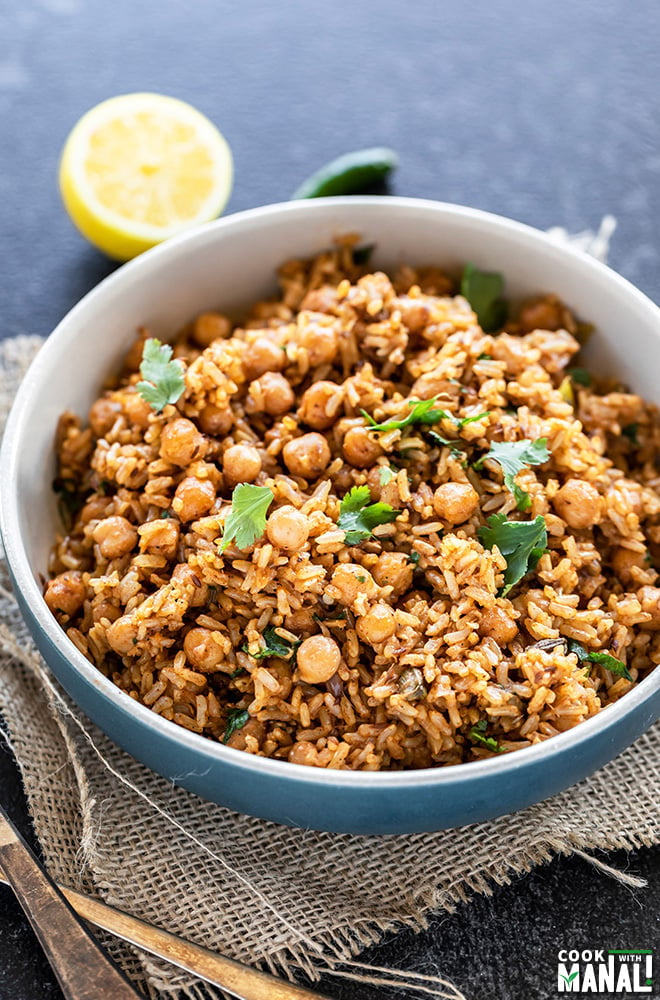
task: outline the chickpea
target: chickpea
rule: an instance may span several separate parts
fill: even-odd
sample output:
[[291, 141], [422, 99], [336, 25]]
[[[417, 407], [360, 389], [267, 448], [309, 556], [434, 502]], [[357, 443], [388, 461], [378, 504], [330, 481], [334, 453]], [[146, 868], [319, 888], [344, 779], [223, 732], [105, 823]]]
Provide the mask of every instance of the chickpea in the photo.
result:
[[438, 487], [433, 496], [433, 507], [437, 515], [452, 525], [462, 524], [470, 518], [479, 507], [479, 495], [469, 483], [448, 482]]
[[302, 396], [299, 414], [301, 420], [316, 430], [324, 430], [330, 427], [337, 418], [337, 413], [334, 409], [329, 415], [328, 408], [331, 401], [342, 395], [341, 387], [335, 383], [321, 380], [311, 385]]
[[639, 599], [642, 607], [642, 611], [651, 615], [651, 620], [643, 624], [641, 628], [652, 630], [656, 630], [660, 629], [660, 588], [649, 586], [643, 586], [639, 592]]
[[263, 336], [249, 344], [244, 363], [244, 367], [247, 380], [251, 381], [258, 378], [267, 372], [280, 372], [285, 366], [287, 360], [285, 352], [280, 345], [267, 337]]
[[611, 557], [611, 565], [614, 572], [619, 579], [624, 583], [629, 583], [635, 580], [635, 576], [634, 569], [645, 569], [645, 552], [640, 552], [632, 550], [622, 546], [618, 546], [613, 551]]
[[113, 427], [116, 421], [123, 413], [123, 409], [121, 401], [116, 398], [110, 398], [106, 396], [98, 399], [93, 403], [89, 411], [88, 418], [89, 424], [92, 432], [96, 438], [104, 438]]
[[217, 631], [200, 627], [195, 627], [188, 632], [184, 638], [183, 647], [188, 661], [193, 668], [204, 673], [211, 673], [217, 671], [219, 667], [226, 659], [227, 647], [227, 638]]
[[185, 418], [177, 418], [165, 425], [161, 434], [160, 455], [166, 462], [183, 467], [187, 466], [194, 460], [203, 458], [206, 451], [206, 442], [193, 422]]
[[221, 314], [210, 312], [199, 315], [195, 321], [192, 334], [192, 339], [199, 347], [204, 348], [208, 347], [214, 340], [227, 338], [231, 332], [231, 322], [227, 317]]
[[80, 513], [80, 520], [82, 524], [86, 524], [93, 520], [104, 518], [110, 514], [113, 508], [113, 498], [101, 494], [92, 494], [84, 505]]
[[93, 539], [98, 544], [102, 556], [107, 559], [112, 559], [120, 557], [131, 551], [135, 546], [138, 540], [138, 533], [136, 529], [127, 519], [122, 516], [115, 515], [101, 520], [92, 532]]
[[234, 417], [230, 407], [221, 408], [213, 404], [207, 404], [200, 413], [198, 418], [201, 429], [204, 433], [214, 437], [221, 438], [227, 435], [234, 422]]
[[112, 650], [122, 656], [133, 655], [138, 655], [139, 651], [137, 648], [137, 628], [130, 614], [125, 614], [112, 623], [108, 628], [105, 635]]
[[140, 552], [152, 552], [169, 560], [175, 557], [178, 545], [180, 531], [179, 522], [172, 518], [159, 518], [140, 525], [137, 530], [140, 537]]
[[356, 621], [356, 630], [360, 639], [372, 645], [386, 641], [393, 635], [396, 629], [395, 613], [387, 604], [379, 603], [371, 607], [369, 611]]
[[413, 578], [414, 567], [405, 553], [397, 552], [383, 552], [379, 557], [377, 562], [373, 569], [373, 576], [377, 584], [383, 587], [391, 586], [393, 596], [399, 597], [411, 587]]
[[265, 728], [264, 723], [255, 718], [251, 718], [244, 726], [234, 732], [228, 740], [227, 745], [235, 749], [241, 750], [245, 750], [247, 746], [247, 738], [251, 737], [255, 739], [260, 746], [263, 741], [265, 736]]
[[330, 587], [330, 596], [344, 605], [351, 606], [355, 601], [359, 592], [365, 593], [367, 597], [375, 596], [379, 591], [371, 573], [358, 564], [344, 563], [336, 567], [332, 575]]
[[343, 453], [347, 462], [357, 468], [367, 468], [375, 463], [384, 452], [377, 440], [371, 435], [366, 427], [360, 426], [353, 426], [347, 432], [343, 441]]
[[172, 573], [172, 582], [178, 584], [187, 592], [189, 603], [191, 607], [198, 607], [207, 603], [208, 593], [208, 587], [201, 579], [196, 569], [187, 563], [181, 563], [176, 565]]
[[402, 321], [407, 328], [412, 333], [417, 333], [422, 331], [429, 321], [430, 314], [430, 310], [427, 304], [422, 300], [418, 298], [412, 298], [408, 296], [401, 296], [393, 302], [393, 307], [400, 309]]
[[127, 418], [130, 423], [142, 430], [146, 430], [149, 425], [153, 411], [149, 404], [136, 392], [126, 392], [123, 401], [123, 408]]
[[262, 466], [260, 454], [255, 447], [244, 444], [236, 444], [228, 448], [223, 455], [223, 472], [225, 479], [229, 485], [235, 485], [239, 483], [249, 483], [254, 481], [261, 470]]
[[307, 479], [314, 479], [319, 477], [325, 470], [330, 462], [331, 456], [330, 448], [327, 441], [321, 434], [313, 432], [291, 440], [283, 447], [283, 458], [288, 470], [292, 475]]
[[72, 617], [83, 605], [86, 594], [81, 572], [68, 570], [51, 579], [48, 583], [44, 596], [47, 605], [53, 613], [57, 612]]
[[555, 331], [566, 325], [565, 309], [559, 299], [553, 295], [535, 297], [523, 304], [519, 318], [519, 324], [525, 332], [531, 332], [538, 329], [542, 330]]
[[116, 605], [108, 601], [104, 600], [92, 607], [92, 619], [95, 623], [105, 618], [112, 623], [120, 617], [121, 609]]
[[185, 477], [177, 487], [172, 504], [172, 508], [182, 522], [188, 522], [195, 521], [209, 512], [215, 500], [215, 486], [208, 480], [200, 480], [193, 477]]
[[303, 299], [300, 305], [300, 310], [307, 310], [316, 312], [329, 313], [337, 303], [337, 292], [336, 287], [329, 285], [324, 285], [318, 288], [310, 290]]
[[556, 512], [572, 529], [583, 529], [588, 528], [600, 522], [602, 515], [601, 502], [599, 494], [595, 487], [588, 483], [577, 479], [570, 479], [559, 489], [552, 502]]
[[291, 505], [285, 505], [275, 510], [268, 519], [266, 530], [268, 538], [274, 545], [286, 552], [295, 552], [301, 550], [307, 541], [309, 533], [309, 525], [307, 517]]
[[96, 400], [90, 409], [89, 414], [89, 420], [90, 426], [94, 434], [98, 438], [102, 438], [108, 433], [114, 424], [117, 418], [122, 412], [121, 404], [115, 400], [107, 398], [101, 398]]
[[310, 742], [304, 741], [300, 741], [293, 744], [289, 750], [288, 755], [288, 761], [295, 764], [313, 766], [317, 763], [318, 755], [316, 748]]
[[505, 646], [512, 641], [518, 635], [518, 627], [516, 623], [503, 608], [496, 605], [490, 608], [484, 609], [478, 628], [480, 635], [492, 638], [500, 646]]
[[305, 683], [314, 684], [326, 683], [336, 672], [341, 660], [341, 653], [338, 645], [333, 639], [322, 635], [313, 635], [303, 641], [298, 650], [297, 659], [297, 669], [300, 677]]
[[309, 321], [299, 330], [299, 343], [307, 352], [311, 368], [312, 367], [333, 362], [336, 356], [338, 348], [338, 337], [336, 327], [329, 325], [323, 325], [317, 322]]
[[295, 398], [293, 390], [285, 376], [277, 372], [267, 372], [251, 384], [249, 392], [250, 398], [249, 402], [253, 412], [263, 411], [272, 416], [281, 416], [292, 408]]

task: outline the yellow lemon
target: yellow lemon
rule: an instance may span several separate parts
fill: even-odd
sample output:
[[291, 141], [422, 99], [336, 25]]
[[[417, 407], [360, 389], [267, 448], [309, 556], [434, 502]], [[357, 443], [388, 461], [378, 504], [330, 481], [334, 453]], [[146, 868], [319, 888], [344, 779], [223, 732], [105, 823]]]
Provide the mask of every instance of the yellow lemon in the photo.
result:
[[82, 234], [103, 252], [118, 260], [127, 260], [160, 242], [191, 227], [211, 220], [221, 213], [231, 192], [233, 173], [232, 153], [222, 134], [205, 116], [184, 101], [153, 93], [134, 93], [114, 97], [94, 107], [79, 120], [68, 137], [62, 155], [59, 174], [61, 194], [70, 217]]

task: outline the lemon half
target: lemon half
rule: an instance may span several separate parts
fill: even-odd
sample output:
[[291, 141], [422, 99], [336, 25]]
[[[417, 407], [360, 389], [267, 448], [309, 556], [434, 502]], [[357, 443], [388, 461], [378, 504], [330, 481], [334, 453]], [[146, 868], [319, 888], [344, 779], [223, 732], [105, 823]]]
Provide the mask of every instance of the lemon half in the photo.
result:
[[203, 115], [190, 105], [175, 98], [153, 93], [134, 93], [114, 97], [99, 104], [86, 113], [73, 128], [64, 146], [59, 171], [60, 189], [65, 206], [73, 222], [84, 236], [99, 249], [117, 260], [127, 260], [160, 242], [191, 227], [214, 219], [222, 212], [232, 189], [233, 163], [230, 148], [219, 130]]

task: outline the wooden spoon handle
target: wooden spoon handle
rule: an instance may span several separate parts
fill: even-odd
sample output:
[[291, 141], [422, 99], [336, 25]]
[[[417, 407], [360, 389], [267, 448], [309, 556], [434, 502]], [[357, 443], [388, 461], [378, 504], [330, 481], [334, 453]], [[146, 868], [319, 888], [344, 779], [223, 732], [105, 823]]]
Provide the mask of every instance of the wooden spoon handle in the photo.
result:
[[98, 1000], [111, 997], [115, 1000], [134, 1000], [141, 996], [91, 936], [59, 890], [49, 878], [0, 806], [0, 861], [6, 877], [29, 920], [42, 946], [67, 1000]]

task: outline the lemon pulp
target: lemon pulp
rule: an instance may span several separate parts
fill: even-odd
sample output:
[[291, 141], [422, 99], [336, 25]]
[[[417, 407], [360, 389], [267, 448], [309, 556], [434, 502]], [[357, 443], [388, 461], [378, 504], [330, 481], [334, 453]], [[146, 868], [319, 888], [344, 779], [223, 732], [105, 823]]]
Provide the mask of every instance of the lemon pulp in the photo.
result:
[[115, 259], [126, 260], [184, 229], [211, 220], [221, 213], [230, 194], [233, 176], [232, 158], [228, 144], [217, 128], [202, 114], [185, 102], [159, 94], [137, 93], [111, 98], [88, 111], [74, 127], [67, 140], [62, 154], [59, 176], [61, 193], [69, 215], [82, 234], [100, 249]]

